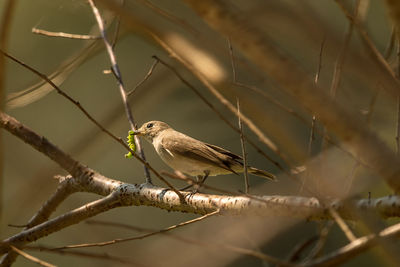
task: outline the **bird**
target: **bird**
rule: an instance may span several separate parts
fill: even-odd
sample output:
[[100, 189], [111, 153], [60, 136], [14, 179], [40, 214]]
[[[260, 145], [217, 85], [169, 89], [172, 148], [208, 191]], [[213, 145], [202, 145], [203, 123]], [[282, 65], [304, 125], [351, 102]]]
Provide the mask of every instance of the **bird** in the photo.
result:
[[[152, 144], [156, 152], [164, 162], [174, 170], [197, 178], [201, 186], [209, 176], [214, 176], [235, 173], [233, 174], [243, 173], [244, 169], [243, 158], [223, 148], [200, 141], [175, 130], [166, 123], [161, 121], [150, 121], [145, 123], [139, 128], [133, 134], [143, 138], [151, 144]], [[249, 173], [260, 177], [275, 181], [276, 176], [266, 171], [249, 166], [247, 168]]]

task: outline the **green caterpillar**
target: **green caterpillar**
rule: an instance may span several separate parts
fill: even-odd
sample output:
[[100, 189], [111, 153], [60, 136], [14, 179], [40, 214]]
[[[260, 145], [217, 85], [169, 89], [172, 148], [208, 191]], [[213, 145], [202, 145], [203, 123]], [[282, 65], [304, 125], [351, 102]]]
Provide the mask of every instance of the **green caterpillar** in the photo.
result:
[[[128, 133], [127, 140], [128, 145], [130, 149], [134, 152], [136, 151], [136, 147], [134, 137], [134, 133], [131, 129]], [[133, 157], [133, 155], [130, 151], [129, 153], [125, 154], [125, 158], [129, 158]]]

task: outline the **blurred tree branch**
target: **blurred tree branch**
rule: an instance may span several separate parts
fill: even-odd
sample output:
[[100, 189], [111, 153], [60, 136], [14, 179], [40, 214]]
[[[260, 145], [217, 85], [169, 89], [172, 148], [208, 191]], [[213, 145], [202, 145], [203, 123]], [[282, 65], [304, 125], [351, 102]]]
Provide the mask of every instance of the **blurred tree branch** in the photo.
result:
[[303, 71], [297, 64], [271, 44], [259, 28], [244, 17], [231, 5], [219, 0], [207, 0], [203, 1], [185, 0], [211, 27], [229, 38], [247, 58], [260, 67], [266, 75], [271, 77], [279, 83], [289, 93], [296, 97], [302, 105], [315, 113], [328, 129], [337, 135], [352, 154], [358, 159], [383, 177], [393, 190], [400, 191], [400, 167], [399, 160], [393, 152], [372, 132], [361, 122], [355, 118], [348, 108], [335, 102], [322, 90], [313, 83], [310, 75]]

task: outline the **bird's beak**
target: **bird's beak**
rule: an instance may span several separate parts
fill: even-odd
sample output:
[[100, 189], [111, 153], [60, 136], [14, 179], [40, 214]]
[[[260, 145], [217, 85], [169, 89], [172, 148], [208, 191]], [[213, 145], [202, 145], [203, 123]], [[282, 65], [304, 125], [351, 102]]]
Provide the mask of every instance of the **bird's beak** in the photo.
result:
[[143, 134], [142, 130], [141, 132], [139, 128], [138, 130], [134, 131], [131, 132], [131, 135], [139, 135], [137, 136], [143, 135]]

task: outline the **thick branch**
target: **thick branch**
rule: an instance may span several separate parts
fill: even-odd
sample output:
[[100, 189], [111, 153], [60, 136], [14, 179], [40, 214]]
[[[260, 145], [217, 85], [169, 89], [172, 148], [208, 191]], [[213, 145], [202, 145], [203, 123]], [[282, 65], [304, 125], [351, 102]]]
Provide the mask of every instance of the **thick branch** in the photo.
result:
[[113, 193], [101, 199], [88, 204], [81, 207], [72, 211], [66, 213], [53, 219], [41, 224], [23, 231], [3, 241], [0, 248], [0, 254], [6, 253], [10, 249], [9, 245], [20, 247], [26, 244], [37, 240], [48, 235], [58, 231], [71, 225], [76, 224], [83, 220], [94, 216], [98, 214], [106, 211], [115, 207], [120, 206], [119, 198], [118, 197], [118, 193]]

